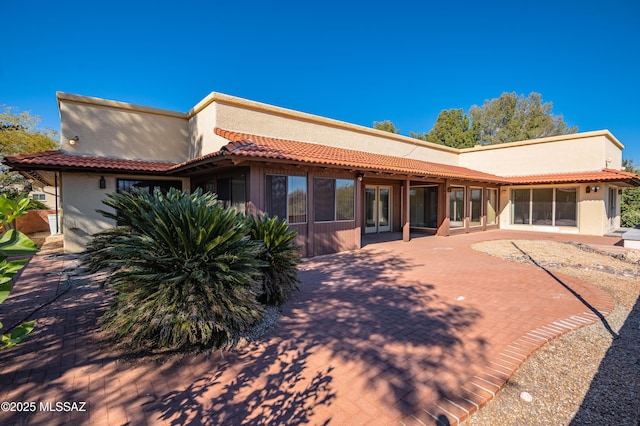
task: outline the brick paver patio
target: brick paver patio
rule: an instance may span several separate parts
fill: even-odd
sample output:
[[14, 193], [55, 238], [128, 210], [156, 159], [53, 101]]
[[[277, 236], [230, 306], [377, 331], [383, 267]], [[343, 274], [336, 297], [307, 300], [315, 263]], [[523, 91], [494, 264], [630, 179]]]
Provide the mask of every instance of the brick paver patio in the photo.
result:
[[[300, 269], [304, 289], [285, 308], [280, 323], [259, 342], [234, 353], [174, 357], [162, 363], [151, 360], [125, 360], [110, 350], [97, 330], [96, 320], [107, 307], [107, 298], [96, 282], [59, 273], [63, 270], [73, 273], [75, 262], [72, 257], [43, 253], [34, 257], [16, 284], [15, 292], [0, 308], [0, 317], [6, 325], [21, 319], [28, 306], [41, 307], [34, 315], [39, 325], [30, 340], [23, 345], [0, 352], [0, 401], [36, 402], [35, 412], [0, 412], [0, 424], [65, 424], [154, 425], [158, 424], [265, 425], [290, 424], [338, 425], [457, 424], [493, 396], [526, 357], [547, 341], [567, 331], [599, 320], [598, 314], [606, 315], [614, 308], [610, 295], [567, 276], [553, 276], [534, 266], [512, 263], [471, 250], [472, 243], [489, 239], [544, 239], [601, 244], [615, 244], [615, 238], [493, 231], [451, 237], [419, 237], [408, 243], [396, 241], [368, 245], [361, 250], [306, 260]], [[582, 302], [562, 285], [559, 280], [583, 298]], [[56, 401], [69, 403], [56, 408]]]

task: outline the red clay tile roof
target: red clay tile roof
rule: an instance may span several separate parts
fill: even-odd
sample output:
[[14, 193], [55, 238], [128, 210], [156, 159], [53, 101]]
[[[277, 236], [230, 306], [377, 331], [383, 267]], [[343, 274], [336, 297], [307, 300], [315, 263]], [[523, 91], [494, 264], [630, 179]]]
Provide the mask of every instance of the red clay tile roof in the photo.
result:
[[58, 149], [30, 154], [25, 154], [5, 157], [3, 163], [17, 170], [26, 170], [30, 169], [35, 170], [88, 170], [122, 172], [146, 172], [151, 173], [166, 172], [178, 163], [155, 161], [135, 160], [67, 154], [63, 153]]
[[535, 175], [510, 177], [505, 179], [508, 183], [516, 185], [541, 184], [554, 184], [586, 182], [622, 182], [638, 186], [640, 186], [640, 178], [637, 174], [607, 168], [597, 171], [581, 172], [558, 174]]
[[640, 187], [640, 176], [631, 173], [610, 169], [604, 169], [599, 171], [507, 177], [502, 177], [465, 168], [406, 158], [378, 154], [317, 144], [254, 135], [215, 128], [215, 133], [231, 141], [219, 151], [181, 163], [124, 159], [66, 154], [56, 150], [5, 157], [2, 162], [16, 170], [48, 170], [91, 171], [163, 174], [178, 174], [200, 164], [207, 163], [230, 157], [241, 157], [259, 159], [277, 159], [313, 165], [327, 166], [403, 174], [408, 175], [456, 179], [516, 185], [552, 184], [587, 182], [621, 182]]
[[232, 141], [222, 148], [223, 155], [243, 157], [286, 160], [322, 166], [331, 166], [395, 173], [419, 176], [426, 176], [500, 183], [505, 182], [504, 178], [492, 174], [481, 172], [466, 168], [400, 157], [372, 153], [318, 144], [253, 135], [216, 128], [214, 133]]

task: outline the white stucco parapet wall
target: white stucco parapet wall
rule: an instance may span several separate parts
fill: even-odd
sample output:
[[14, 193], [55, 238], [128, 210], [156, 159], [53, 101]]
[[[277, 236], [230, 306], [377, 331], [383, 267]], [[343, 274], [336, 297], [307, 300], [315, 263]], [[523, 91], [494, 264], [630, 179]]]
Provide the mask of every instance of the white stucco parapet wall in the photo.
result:
[[357, 150], [401, 157], [406, 157], [451, 165], [458, 165], [458, 149], [448, 147], [400, 135], [324, 117], [213, 92], [187, 113], [192, 124], [192, 139], [204, 148], [199, 155], [204, 155], [217, 150], [228, 141], [213, 134], [211, 128], [216, 127], [245, 133]]
[[460, 150], [460, 166], [504, 176], [517, 176], [596, 171], [606, 168], [622, 170], [622, 151], [625, 147], [607, 130], [596, 131], [579, 133], [494, 145], [474, 147]]

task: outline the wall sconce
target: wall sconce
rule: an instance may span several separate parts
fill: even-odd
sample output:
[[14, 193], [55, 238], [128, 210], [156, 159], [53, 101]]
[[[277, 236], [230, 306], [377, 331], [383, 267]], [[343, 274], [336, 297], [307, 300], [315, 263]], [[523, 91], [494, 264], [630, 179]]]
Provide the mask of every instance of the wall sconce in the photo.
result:
[[600, 188], [599, 186], [596, 186], [592, 187], [593, 192], [598, 192]]
[[358, 173], [357, 176], [357, 180], [360, 182], [362, 182], [364, 175], [364, 173]]
[[104, 176], [101, 176], [99, 180], [99, 188], [101, 189], [105, 189], [106, 187], [106, 178], [105, 180]]
[[452, 192], [452, 190], [451, 186], [448, 186], [447, 188], [447, 192], [450, 192], [448, 193]]
[[591, 187], [587, 186], [586, 188], [586, 192], [587, 194], [591, 192]]
[[80, 141], [78, 136], [74, 136], [74, 137], [69, 139], [68, 141], [69, 145], [73, 146]]
[[618, 189], [618, 195], [622, 195], [623, 194], [623, 190], [621, 189], [622, 188]]

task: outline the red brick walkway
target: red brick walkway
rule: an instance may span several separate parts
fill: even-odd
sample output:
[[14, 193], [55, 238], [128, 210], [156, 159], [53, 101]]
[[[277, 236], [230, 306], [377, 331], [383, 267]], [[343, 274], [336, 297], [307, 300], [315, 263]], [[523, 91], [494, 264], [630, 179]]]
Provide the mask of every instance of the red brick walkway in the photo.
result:
[[[613, 300], [604, 292], [566, 276], [553, 276], [534, 266], [506, 262], [472, 250], [470, 244], [487, 239], [549, 239], [613, 245], [616, 239], [498, 231], [448, 237], [420, 237], [406, 243], [399, 241], [368, 245], [363, 250], [309, 259], [302, 267], [303, 289], [286, 308], [278, 326], [260, 342], [238, 353], [189, 356], [163, 363], [151, 361], [125, 362], [107, 348], [94, 324], [106, 307], [106, 298], [94, 281], [74, 279], [72, 289], [37, 312], [38, 327], [32, 338], [22, 346], [0, 352], [0, 401], [35, 401], [38, 409], [34, 413], [0, 412], [0, 424], [171, 424], [262, 425], [285, 424], [380, 424], [456, 424], [491, 398], [526, 357], [545, 342], [569, 330], [597, 321], [597, 315], [557, 280], [572, 288], [598, 313], [606, 316], [613, 308]], [[38, 300], [60, 293], [60, 270], [65, 258], [49, 259], [36, 255], [18, 282], [21, 300], [39, 294]], [[39, 402], [86, 402], [85, 411], [53, 412], [41, 410]], [[11, 307], [11, 298], [1, 308]], [[67, 259], [67, 269], [74, 264]]]

